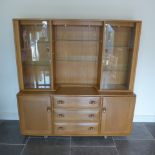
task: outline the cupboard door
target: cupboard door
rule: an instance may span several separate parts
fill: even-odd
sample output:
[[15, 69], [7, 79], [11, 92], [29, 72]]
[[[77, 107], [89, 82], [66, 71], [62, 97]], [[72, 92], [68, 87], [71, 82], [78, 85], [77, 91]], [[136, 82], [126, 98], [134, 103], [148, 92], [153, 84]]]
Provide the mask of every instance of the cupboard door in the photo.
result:
[[26, 96], [18, 96], [18, 105], [19, 109], [20, 119], [21, 130], [22, 134], [29, 135], [33, 134], [34, 135], [42, 135], [51, 134], [51, 123], [52, 125], [51, 118], [51, 108], [50, 97], [48, 96], [42, 96], [32, 95], [34, 96], [28, 95], [24, 95]]
[[135, 97], [104, 97], [103, 100], [102, 118], [101, 127], [101, 134], [113, 135], [117, 135], [117, 134], [121, 135], [125, 134], [129, 134], [131, 130], [133, 115], [134, 108], [135, 102]]

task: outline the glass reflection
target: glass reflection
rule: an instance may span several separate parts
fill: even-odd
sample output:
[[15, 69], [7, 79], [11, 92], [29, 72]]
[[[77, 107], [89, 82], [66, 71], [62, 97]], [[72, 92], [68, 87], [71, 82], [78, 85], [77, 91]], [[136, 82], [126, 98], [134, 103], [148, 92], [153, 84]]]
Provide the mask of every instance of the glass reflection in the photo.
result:
[[23, 39], [21, 43], [22, 47], [22, 54], [23, 68], [24, 80], [25, 88], [50, 88], [50, 82], [51, 84], [50, 77], [50, 54], [48, 30], [48, 23], [47, 21], [43, 21], [40, 23], [35, 23], [31, 25], [23, 25], [21, 26], [22, 36]]

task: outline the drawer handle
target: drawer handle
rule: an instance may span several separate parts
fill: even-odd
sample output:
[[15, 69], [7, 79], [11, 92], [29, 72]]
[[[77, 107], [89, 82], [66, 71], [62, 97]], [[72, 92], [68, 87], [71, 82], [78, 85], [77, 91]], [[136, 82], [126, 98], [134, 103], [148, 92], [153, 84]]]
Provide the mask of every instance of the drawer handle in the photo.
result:
[[95, 127], [90, 127], [87, 129], [91, 131], [95, 130]]
[[106, 107], [103, 108], [103, 113], [106, 113]]
[[47, 112], [51, 111], [51, 107], [49, 106], [46, 108]]
[[57, 104], [64, 104], [64, 101], [60, 100], [59, 101], [58, 99]]
[[58, 127], [58, 130], [64, 130], [64, 127]]
[[59, 119], [60, 118], [63, 118], [64, 116], [64, 114], [58, 114]]
[[88, 103], [92, 105], [96, 104], [96, 101], [91, 101]]
[[94, 118], [95, 116], [95, 114], [89, 114], [89, 118]]

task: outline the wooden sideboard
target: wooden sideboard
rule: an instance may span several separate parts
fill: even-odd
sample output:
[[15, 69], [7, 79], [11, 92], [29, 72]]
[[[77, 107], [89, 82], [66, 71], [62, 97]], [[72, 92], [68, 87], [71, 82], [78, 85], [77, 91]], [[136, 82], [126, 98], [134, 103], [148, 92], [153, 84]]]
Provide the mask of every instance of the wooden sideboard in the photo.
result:
[[21, 132], [23, 135], [62, 136], [68, 135], [83, 136], [92, 136], [127, 135], [131, 133], [136, 97], [133, 91], [140, 36], [141, 25], [141, 21], [117, 20], [80, 20], [24, 19], [13, 19], [16, 51], [19, 82], [20, 91], [17, 95]]

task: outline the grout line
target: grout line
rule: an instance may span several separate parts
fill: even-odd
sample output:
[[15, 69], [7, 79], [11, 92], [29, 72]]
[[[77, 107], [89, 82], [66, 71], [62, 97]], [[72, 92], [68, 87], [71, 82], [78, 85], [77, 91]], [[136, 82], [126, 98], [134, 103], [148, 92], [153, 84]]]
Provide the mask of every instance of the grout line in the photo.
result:
[[70, 148], [69, 155], [71, 155], [71, 135], [70, 138]]
[[26, 145], [24, 144], [16, 144], [4, 143], [0, 143], [0, 145], [20, 145], [18, 146], [22, 145]]
[[71, 146], [74, 147], [80, 147], [78, 148], [83, 147], [102, 147], [109, 148], [113, 148], [117, 147], [113, 145], [111, 146]]
[[29, 136], [23, 148], [20, 153], [20, 155], [22, 155], [25, 149], [28, 142], [30, 138]]
[[112, 138], [113, 142], [115, 146], [116, 150], [118, 154], [119, 155], [119, 151], [118, 151], [116, 143], [113, 137]]
[[153, 138], [154, 140], [155, 138], [147, 127], [144, 123], [142, 123], [144, 127], [149, 133]]
[[113, 139], [116, 141], [155, 141], [155, 139], [137, 139], [132, 138], [128, 139]]

